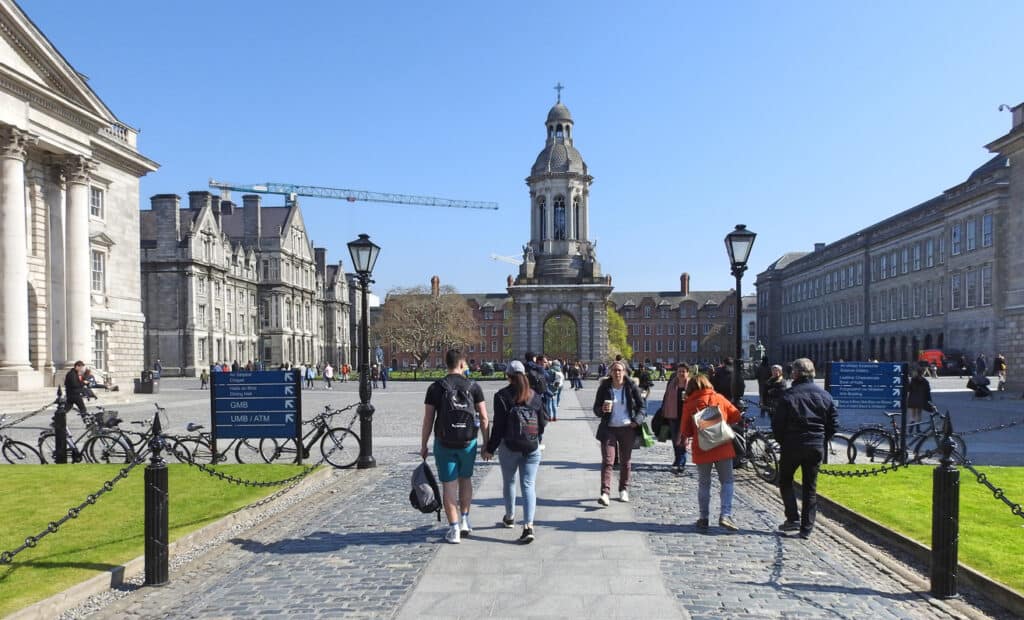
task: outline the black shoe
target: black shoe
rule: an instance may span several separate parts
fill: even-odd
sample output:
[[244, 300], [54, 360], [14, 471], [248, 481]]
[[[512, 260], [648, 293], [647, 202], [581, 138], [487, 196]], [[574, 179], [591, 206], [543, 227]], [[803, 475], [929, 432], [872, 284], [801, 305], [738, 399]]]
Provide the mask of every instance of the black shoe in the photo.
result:
[[808, 539], [811, 535], [812, 529], [808, 528], [800, 528], [799, 532], [799, 536], [804, 539]]
[[509, 528], [514, 527], [514, 523], [515, 521], [513, 517], [503, 516], [502, 521], [504, 527]]
[[706, 518], [701, 518], [696, 521], [696, 528], [701, 531], [707, 531], [709, 528], [709, 520]]
[[778, 528], [778, 530], [784, 532], [790, 532], [797, 531], [801, 529], [799, 521], [790, 521], [788, 520], [782, 524]]
[[523, 533], [518, 540], [522, 544], [529, 544], [533, 542], [535, 538], [534, 532], [532, 527], [524, 527]]

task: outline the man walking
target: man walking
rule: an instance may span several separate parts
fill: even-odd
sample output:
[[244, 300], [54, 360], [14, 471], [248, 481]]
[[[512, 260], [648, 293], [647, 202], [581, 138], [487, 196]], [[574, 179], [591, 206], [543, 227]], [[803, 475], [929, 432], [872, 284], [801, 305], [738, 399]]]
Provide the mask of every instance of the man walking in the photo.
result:
[[86, 392], [86, 387], [82, 377], [85, 367], [84, 362], [80, 361], [75, 361], [73, 368], [66, 373], [64, 382], [67, 405], [67, 411], [74, 405], [83, 416], [87, 411], [83, 398]]
[[477, 383], [465, 377], [464, 372], [468, 368], [465, 357], [460, 350], [449, 350], [445, 357], [447, 376], [432, 383], [427, 391], [424, 403], [424, 414], [421, 432], [421, 455], [425, 460], [428, 454], [428, 441], [433, 430], [435, 438], [433, 448], [438, 476], [442, 484], [443, 505], [449, 526], [444, 539], [450, 543], [459, 543], [462, 537], [472, 534], [469, 518], [472, 496], [472, 478], [477, 449], [477, 432], [482, 432], [485, 445], [489, 438], [489, 424], [483, 391]]
[[330, 390], [334, 388], [332, 388], [332, 383], [334, 376], [334, 370], [330, 362], [327, 362], [324, 368], [323, 373], [324, 381], [325, 379], [326, 389]]
[[[772, 420], [773, 435], [782, 445], [779, 472], [780, 491], [785, 507], [786, 521], [778, 527], [780, 531], [799, 531], [801, 537], [808, 538], [814, 527], [816, 508], [816, 482], [819, 466], [824, 459], [825, 446], [834, 433], [837, 425], [837, 412], [830, 394], [814, 383], [815, 369], [812, 360], [801, 357], [792, 363], [792, 386], [779, 397]], [[798, 509], [793, 485], [794, 473], [799, 466], [802, 473], [802, 515]]]

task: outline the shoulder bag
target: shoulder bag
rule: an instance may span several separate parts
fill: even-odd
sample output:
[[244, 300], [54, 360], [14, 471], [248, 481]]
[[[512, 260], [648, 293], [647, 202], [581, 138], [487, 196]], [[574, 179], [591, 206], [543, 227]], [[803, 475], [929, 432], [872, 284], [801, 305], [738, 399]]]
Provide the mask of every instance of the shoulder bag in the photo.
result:
[[726, 422], [718, 406], [711, 405], [700, 410], [694, 414], [693, 419], [699, 446], [703, 451], [709, 451], [719, 446], [732, 441], [735, 434], [732, 429]]

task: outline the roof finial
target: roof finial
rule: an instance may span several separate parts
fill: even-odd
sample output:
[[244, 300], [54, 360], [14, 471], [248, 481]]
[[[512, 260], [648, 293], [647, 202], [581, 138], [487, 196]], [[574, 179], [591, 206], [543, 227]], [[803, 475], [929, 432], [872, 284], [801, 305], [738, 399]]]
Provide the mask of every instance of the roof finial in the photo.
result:
[[557, 99], [556, 103], [560, 103], [560, 101], [561, 91], [565, 88], [559, 81], [554, 88], [557, 92]]

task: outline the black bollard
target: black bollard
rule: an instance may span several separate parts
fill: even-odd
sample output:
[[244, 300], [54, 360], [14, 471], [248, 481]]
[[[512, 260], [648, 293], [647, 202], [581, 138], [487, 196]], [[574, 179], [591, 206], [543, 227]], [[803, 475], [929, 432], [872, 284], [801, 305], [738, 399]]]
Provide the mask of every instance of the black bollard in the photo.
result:
[[63, 397], [62, 389], [58, 386], [57, 393], [57, 407], [54, 414], [52, 422], [53, 422], [55, 446], [54, 462], [57, 464], [65, 464], [68, 462], [67, 455], [68, 450], [67, 437], [67, 402]]
[[940, 444], [942, 459], [933, 473], [932, 551], [930, 572], [931, 590], [932, 595], [938, 598], [951, 598], [957, 596], [958, 551], [959, 491], [960, 472], [954, 464], [952, 456], [955, 446], [950, 437], [952, 431], [951, 422], [947, 414], [943, 429], [943, 438]]
[[369, 402], [362, 402], [357, 408], [357, 412], [360, 418], [360, 455], [357, 461], [357, 469], [371, 468], [376, 467], [376, 463], [375, 458], [372, 453], [373, 444], [372, 429], [372, 419], [376, 408]]
[[153, 436], [149, 443], [152, 453], [150, 461], [145, 470], [145, 515], [144, 519], [145, 553], [144, 565], [145, 585], [152, 586], [166, 585], [169, 581], [168, 558], [168, 474], [167, 465], [160, 453], [166, 447], [161, 432], [159, 414], [155, 414], [152, 429]]

